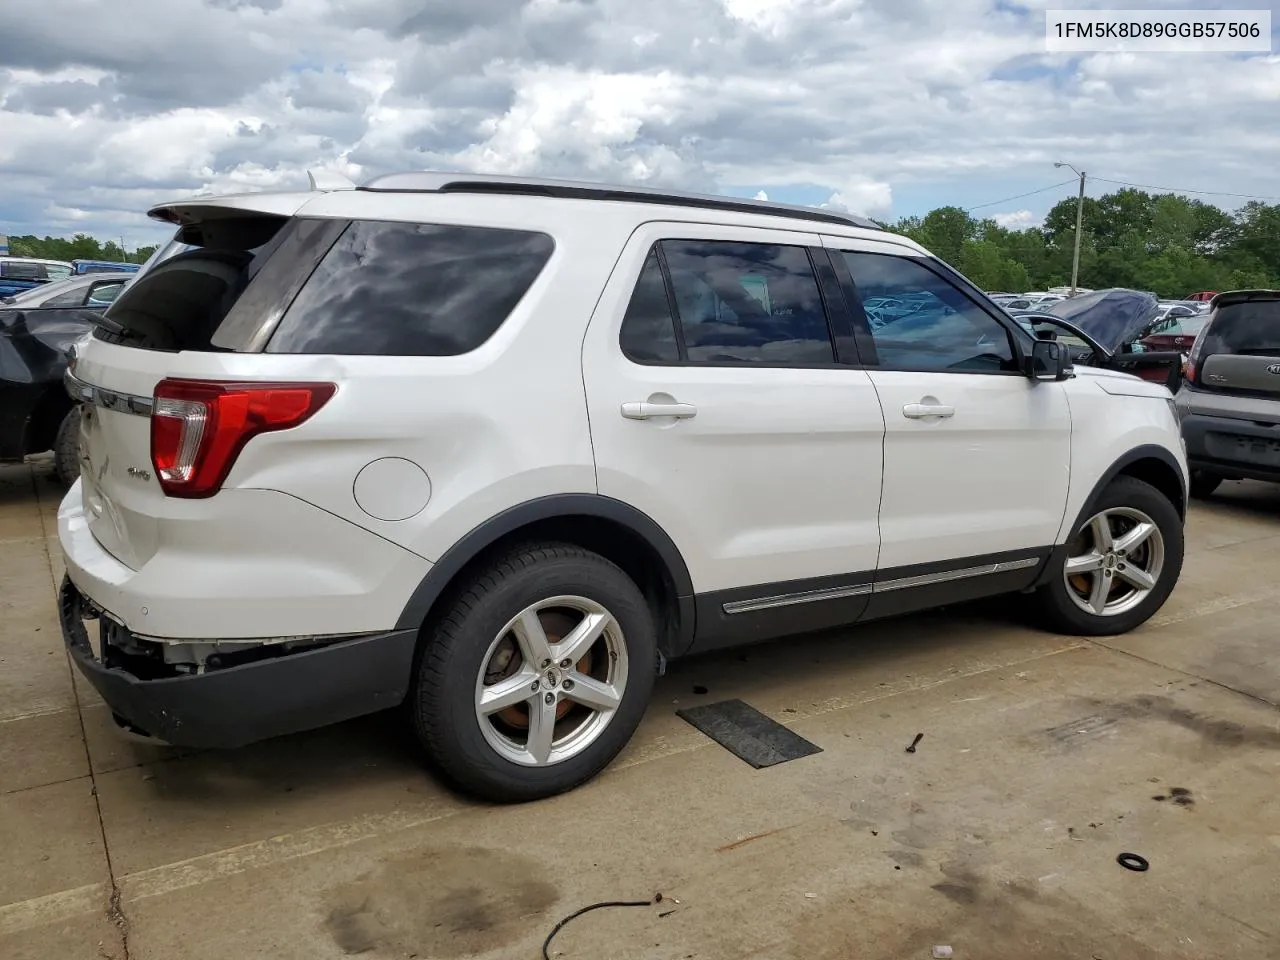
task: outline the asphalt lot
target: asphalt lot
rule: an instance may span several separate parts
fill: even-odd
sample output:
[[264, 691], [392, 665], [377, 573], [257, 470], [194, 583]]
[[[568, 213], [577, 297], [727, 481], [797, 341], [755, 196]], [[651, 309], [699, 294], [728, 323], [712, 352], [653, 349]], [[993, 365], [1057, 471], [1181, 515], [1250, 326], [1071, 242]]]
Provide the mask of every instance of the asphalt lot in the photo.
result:
[[[1031, 631], [993, 603], [673, 664], [633, 744], [603, 777], [576, 792], [531, 806], [492, 808], [456, 798], [425, 773], [393, 716], [378, 716], [229, 753], [180, 754], [118, 740], [104, 706], [68, 665], [56, 622], [53, 587], [61, 576], [54, 520], [59, 493], [47, 462], [0, 468], [0, 956], [7, 960], [299, 958], [534, 958], [558, 919], [596, 900], [664, 898], [659, 905], [594, 911], [565, 926], [551, 948], [567, 960], [928, 958], [934, 945], [950, 945], [957, 960], [1280, 958], [1280, 657], [1280, 487], [1228, 483], [1213, 503], [1193, 505], [1183, 581], [1160, 615], [1134, 634], [1101, 644]], [[823, 753], [756, 771], [674, 716], [677, 706], [739, 697], [821, 746]], [[1149, 872], [1129, 872], [1115, 862], [1124, 850], [1149, 858]]]

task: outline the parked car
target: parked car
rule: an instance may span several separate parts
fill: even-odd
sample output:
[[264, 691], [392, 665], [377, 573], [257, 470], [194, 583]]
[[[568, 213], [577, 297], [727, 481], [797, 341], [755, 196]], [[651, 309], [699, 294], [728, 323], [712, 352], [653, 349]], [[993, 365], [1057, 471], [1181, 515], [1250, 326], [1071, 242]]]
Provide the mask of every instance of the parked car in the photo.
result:
[[71, 262], [74, 275], [83, 275], [93, 273], [137, 273], [140, 268], [140, 264], [112, 261], [102, 261], [82, 259], [76, 259]]
[[5, 297], [55, 281], [69, 278], [72, 274], [72, 269], [70, 264], [59, 261], [20, 257], [0, 257], [0, 297]]
[[1247, 290], [1218, 293], [1210, 302], [1209, 314], [1190, 351], [1185, 381], [1176, 398], [1191, 469], [1191, 493], [1198, 497], [1209, 497], [1224, 479], [1255, 479], [1280, 483], [1280, 290]]
[[[1187, 472], [1170, 394], [1163, 387], [1103, 368], [1072, 367], [1061, 344], [1033, 337], [956, 272], [910, 240], [836, 211], [601, 185], [460, 174], [405, 173], [379, 177], [357, 189], [197, 198], [152, 209], [191, 248], [151, 265], [122, 293], [72, 359], [67, 386], [84, 404], [84, 471], [59, 508], [62, 630], [74, 661], [130, 731], [193, 747], [227, 747], [404, 704], [432, 764], [468, 793], [507, 802], [569, 790], [603, 770], [634, 733], [662, 665], [672, 657], [1004, 593], [1026, 592], [1051, 628], [1077, 636], [1128, 632], [1161, 608], [1180, 575]], [[873, 330], [864, 305], [874, 297], [920, 300], [922, 309]], [[83, 617], [96, 618], [100, 645], [91, 644]]]
[[54, 450], [57, 475], [68, 487], [78, 475], [79, 414], [63, 384], [69, 344], [89, 333], [100, 316], [133, 276], [96, 274], [42, 285], [0, 301], [0, 462], [16, 462], [32, 454]]
[[1206, 302], [1211, 301], [1213, 297], [1217, 295], [1217, 291], [1203, 291], [1189, 294], [1182, 299], [1189, 301]]
[[[1177, 350], [1170, 351], [1149, 349], [1143, 340], [1160, 322], [1161, 311], [1156, 297], [1145, 292], [1121, 288], [1094, 291], [1027, 311], [1016, 311], [1013, 315], [1024, 327], [1035, 332], [1048, 326], [1069, 331], [1066, 337], [1058, 336], [1071, 353], [1074, 362], [1126, 372], [1147, 380], [1164, 384], [1171, 390], [1176, 390], [1181, 380], [1183, 353]], [[1067, 321], [1068, 327], [1062, 328], [1061, 321]]]
[[1178, 308], [1174, 308], [1152, 326], [1149, 332], [1142, 337], [1140, 342], [1144, 349], [1154, 351], [1178, 351], [1185, 353], [1189, 351], [1196, 337], [1203, 328], [1207, 320], [1207, 315], [1198, 311], [1184, 312]]

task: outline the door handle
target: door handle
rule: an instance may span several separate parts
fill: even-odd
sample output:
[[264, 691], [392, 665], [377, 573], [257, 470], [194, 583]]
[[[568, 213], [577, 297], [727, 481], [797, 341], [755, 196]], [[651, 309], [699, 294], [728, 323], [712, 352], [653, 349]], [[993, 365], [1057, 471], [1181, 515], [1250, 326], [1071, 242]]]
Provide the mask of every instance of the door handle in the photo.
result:
[[910, 403], [903, 406], [903, 415], [910, 419], [924, 419], [932, 417], [945, 418], [954, 416], [955, 410], [953, 406], [941, 404], [925, 403]]
[[689, 419], [696, 416], [697, 410], [693, 404], [675, 402], [663, 403], [643, 401], [622, 403], [621, 412], [624, 418], [635, 420], [645, 420], [653, 418], [668, 417], [678, 419]]

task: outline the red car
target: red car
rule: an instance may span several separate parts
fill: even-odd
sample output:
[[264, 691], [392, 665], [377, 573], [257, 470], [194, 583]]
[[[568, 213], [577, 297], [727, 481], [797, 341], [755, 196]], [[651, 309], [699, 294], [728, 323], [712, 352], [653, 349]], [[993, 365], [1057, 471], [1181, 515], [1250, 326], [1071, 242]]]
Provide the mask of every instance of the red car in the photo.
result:
[[1169, 317], [1156, 324], [1148, 334], [1139, 341], [1147, 351], [1179, 351], [1185, 353], [1189, 351], [1196, 337], [1207, 323], [1208, 314], [1204, 313], [1191, 316]]

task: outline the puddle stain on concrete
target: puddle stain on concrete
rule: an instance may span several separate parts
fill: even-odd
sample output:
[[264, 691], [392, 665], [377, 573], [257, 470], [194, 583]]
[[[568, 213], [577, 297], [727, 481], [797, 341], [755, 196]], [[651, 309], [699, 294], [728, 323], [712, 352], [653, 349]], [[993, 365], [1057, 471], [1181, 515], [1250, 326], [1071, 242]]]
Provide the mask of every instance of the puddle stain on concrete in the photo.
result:
[[388, 862], [330, 891], [323, 910], [325, 927], [335, 944], [347, 955], [406, 957], [460, 958], [488, 952], [511, 944], [529, 935], [530, 920], [546, 912], [560, 897], [557, 888], [545, 879], [545, 869], [538, 861], [518, 855], [480, 848], [447, 848], [432, 850]]

